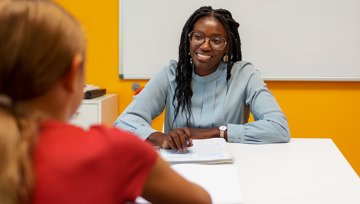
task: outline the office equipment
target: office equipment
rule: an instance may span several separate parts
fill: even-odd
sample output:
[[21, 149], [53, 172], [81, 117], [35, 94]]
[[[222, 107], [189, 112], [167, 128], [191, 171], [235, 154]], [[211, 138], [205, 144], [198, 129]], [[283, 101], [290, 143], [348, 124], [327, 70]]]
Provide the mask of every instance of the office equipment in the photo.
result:
[[[360, 44], [360, 12], [358, 12], [360, 1], [352, 0], [330, 0], [326, 1], [318, 0], [307, 0], [303, 1], [289, 0], [249, 1], [227, 0], [220, 1], [216, 0], [179, 1], [159, 0], [155, 1], [141, 0], [120, 0], [119, 9], [120, 36], [119, 43], [119, 77], [126, 79], [149, 79], [165, 66], [171, 59], [178, 60], [178, 50], [182, 28], [190, 15], [201, 6], [210, 5], [214, 8], [224, 8], [232, 12], [234, 19], [240, 23], [239, 31], [242, 44], [243, 60], [251, 62], [261, 73], [265, 80], [281, 80], [356, 81], [360, 81], [360, 63], [359, 58]], [[145, 36], [143, 30], [147, 31]]]
[[98, 90], [86, 91], [84, 94], [84, 98], [86, 99], [90, 99], [105, 95], [106, 93], [106, 89], [100, 89]]
[[193, 146], [186, 148], [189, 150], [185, 153], [180, 153], [179, 151], [175, 152], [170, 149], [160, 149], [160, 154], [162, 158], [166, 161], [171, 164], [182, 163], [197, 163], [208, 164], [229, 163], [233, 163], [234, 161], [233, 157], [229, 149], [226, 144], [226, 141], [222, 138], [212, 138], [210, 139], [205, 139], [199, 140], [197, 139], [193, 139]]
[[93, 99], [84, 99], [76, 112], [70, 121], [73, 124], [83, 128], [84, 129], [88, 129], [91, 125], [95, 125], [104, 124], [111, 128], [118, 115], [118, 94], [107, 94]]

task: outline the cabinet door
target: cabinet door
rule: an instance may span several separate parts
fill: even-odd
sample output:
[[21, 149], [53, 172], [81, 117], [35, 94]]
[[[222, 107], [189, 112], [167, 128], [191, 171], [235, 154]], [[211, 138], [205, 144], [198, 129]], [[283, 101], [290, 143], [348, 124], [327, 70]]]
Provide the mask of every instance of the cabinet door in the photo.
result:
[[98, 104], [82, 104], [76, 112], [70, 122], [71, 123], [82, 128], [87, 129], [92, 125], [96, 125], [100, 123], [99, 118], [98, 108]]

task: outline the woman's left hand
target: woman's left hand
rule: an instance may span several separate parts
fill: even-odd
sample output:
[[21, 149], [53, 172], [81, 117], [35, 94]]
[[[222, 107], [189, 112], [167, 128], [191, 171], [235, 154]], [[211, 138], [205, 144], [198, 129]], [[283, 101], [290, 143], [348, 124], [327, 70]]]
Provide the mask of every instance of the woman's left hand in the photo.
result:
[[210, 138], [219, 137], [220, 133], [219, 128], [215, 127], [216, 128], [207, 129], [193, 128], [189, 128], [191, 136], [194, 139], [206, 139]]

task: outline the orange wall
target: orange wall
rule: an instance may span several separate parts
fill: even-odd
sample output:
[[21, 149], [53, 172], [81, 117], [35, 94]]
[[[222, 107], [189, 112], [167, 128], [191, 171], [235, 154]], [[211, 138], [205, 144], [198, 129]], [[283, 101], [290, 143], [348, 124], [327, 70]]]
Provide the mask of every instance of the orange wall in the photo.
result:
[[[358, 174], [360, 175], [360, 94], [360, 82], [274, 82], [268, 81], [268, 88], [272, 91], [281, 107], [288, 119], [292, 138], [331, 138]], [[118, 78], [119, 52], [119, 43], [118, 36], [119, 22], [118, 18], [119, 12], [119, 0], [96, 1], [92, 0], [56, 0], [74, 15], [83, 25], [87, 33], [89, 41], [89, 46], [87, 56], [87, 83], [96, 85], [107, 89], [107, 93], [115, 93], [119, 95], [119, 113], [121, 113], [132, 100], [133, 92], [130, 87], [134, 82], [138, 82], [143, 87], [148, 80], [122, 80]], [[154, 129], [162, 130], [163, 116], [154, 120], [153, 125]]]

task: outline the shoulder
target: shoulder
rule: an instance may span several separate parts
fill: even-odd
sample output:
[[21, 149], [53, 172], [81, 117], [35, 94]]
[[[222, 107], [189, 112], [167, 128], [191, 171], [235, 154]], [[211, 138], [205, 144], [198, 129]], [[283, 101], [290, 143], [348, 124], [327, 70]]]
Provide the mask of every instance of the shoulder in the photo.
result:
[[174, 77], [175, 77], [176, 73], [177, 63], [175, 60], [170, 60], [168, 65], [166, 66], [157, 73], [154, 77], [155, 78], [159, 78], [163, 79], [165, 77], [170, 79]]
[[149, 154], [156, 153], [151, 146], [130, 133], [114, 128], [109, 128], [103, 125], [92, 126], [87, 131], [73, 125], [54, 121], [47, 121], [44, 123], [40, 124], [40, 135], [39, 146], [42, 151], [53, 151], [52, 149], [67, 147], [63, 153], [69, 155], [76, 154], [82, 146], [87, 148], [83, 149], [84, 153], [91, 153], [97, 152], [100, 154], [120, 154], [128, 152], [132, 152], [136, 154], [142, 154], [146, 153]]
[[260, 72], [256, 69], [254, 67], [252, 63], [244, 61], [239, 61], [235, 63], [234, 62], [231, 72], [231, 80], [237, 84], [239, 85], [242, 84], [247, 84], [251, 81], [256, 81], [256, 83], [264, 84], [264, 83], [261, 77]]
[[128, 132], [121, 130], [117, 128], [109, 128], [103, 125], [99, 125], [97, 126], [93, 126], [89, 129], [88, 133], [90, 136], [94, 136], [94, 138], [99, 138], [99, 140], [103, 140], [108, 141], [110, 145], [116, 149], [127, 152], [127, 153], [138, 154], [142, 155], [143, 154], [149, 154], [156, 153], [152, 147], [146, 142], [143, 141], [136, 136]]
[[176, 74], [177, 62], [174, 60], [170, 60], [168, 65], [164, 67], [151, 78], [149, 82], [151, 83], [154, 82], [161, 85], [162, 88], [166, 88], [167, 87], [175, 81]]
[[238, 61], [233, 64], [232, 71], [231, 70], [232, 75], [236, 76], [243, 75], [251, 75], [255, 73], [259, 73], [258, 70], [255, 69], [252, 63], [244, 61]]
[[[142, 141], [137, 137], [131, 134], [115, 128], [108, 128], [103, 125], [97, 126], [93, 126], [87, 130], [68, 124], [55, 121], [47, 121], [44, 123], [40, 124], [40, 133], [39, 140], [34, 153], [34, 162], [38, 186], [35, 197], [41, 200], [43, 195], [49, 195], [55, 198], [63, 197], [65, 201], [75, 198], [79, 200], [91, 201], [95, 198], [105, 197], [110, 200], [114, 199], [113, 191], [122, 192], [121, 195], [115, 195], [117, 199], [121, 199], [120, 204], [128, 200], [133, 200], [140, 195], [147, 177], [157, 158], [157, 154], [150, 145]], [[79, 190], [79, 185], [84, 191], [92, 193], [74, 195], [73, 192]], [[95, 186], [102, 186], [102, 191], [99, 191]], [[68, 186], [64, 189], [58, 189], [59, 186]], [[53, 189], [54, 183], [57, 184]]]

